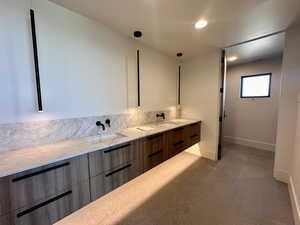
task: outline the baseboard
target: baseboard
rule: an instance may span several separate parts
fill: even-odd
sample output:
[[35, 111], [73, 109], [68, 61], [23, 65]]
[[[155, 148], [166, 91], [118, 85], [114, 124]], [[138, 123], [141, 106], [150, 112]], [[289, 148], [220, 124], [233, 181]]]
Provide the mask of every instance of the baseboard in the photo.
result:
[[297, 195], [292, 177], [290, 177], [289, 180], [289, 191], [292, 205], [293, 213], [294, 217], [295, 225], [300, 225], [300, 208], [298, 200]]
[[275, 151], [275, 144], [263, 142], [253, 140], [244, 138], [228, 136], [225, 136], [224, 139], [225, 142], [242, 145], [245, 146], [252, 147], [258, 149], [270, 151]]
[[284, 183], [287, 183], [288, 185], [289, 181], [289, 174], [285, 171], [274, 170], [274, 173], [273, 174], [275, 179]]
[[201, 156], [208, 159], [215, 161], [218, 159], [217, 154], [215, 153], [209, 152], [205, 152], [201, 151]]

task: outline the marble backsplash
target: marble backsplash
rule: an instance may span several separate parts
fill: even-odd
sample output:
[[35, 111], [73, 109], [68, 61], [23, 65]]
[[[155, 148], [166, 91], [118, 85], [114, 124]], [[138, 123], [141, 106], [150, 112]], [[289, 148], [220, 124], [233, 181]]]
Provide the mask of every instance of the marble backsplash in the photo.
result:
[[[55, 120], [45, 120], [22, 123], [0, 124], [0, 152], [34, 146], [42, 145], [74, 138], [97, 135], [99, 131], [102, 134], [109, 134], [125, 128], [141, 125], [157, 121], [156, 114], [163, 112], [166, 114], [166, 119], [173, 119], [178, 118], [179, 112], [172, 110], [145, 112], [138, 110], [133, 112], [115, 115], [110, 115], [80, 118], [63, 119]], [[106, 130], [104, 131], [100, 128], [96, 126], [96, 121], [101, 121], [104, 125], [106, 119], [111, 119], [111, 126], [110, 128], [106, 126]]]

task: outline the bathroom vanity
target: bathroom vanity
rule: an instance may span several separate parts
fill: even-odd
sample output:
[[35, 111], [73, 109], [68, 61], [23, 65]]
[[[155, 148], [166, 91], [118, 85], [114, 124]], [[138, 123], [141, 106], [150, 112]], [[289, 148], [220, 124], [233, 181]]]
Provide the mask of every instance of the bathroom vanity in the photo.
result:
[[112, 135], [108, 138], [94, 137], [82, 138], [41, 146], [0, 153], [0, 225], [50, 225], [106, 194], [165, 161], [200, 141], [201, 122], [194, 120], [175, 120], [171, 121], [151, 124], [145, 126], [125, 129], [116, 135]]

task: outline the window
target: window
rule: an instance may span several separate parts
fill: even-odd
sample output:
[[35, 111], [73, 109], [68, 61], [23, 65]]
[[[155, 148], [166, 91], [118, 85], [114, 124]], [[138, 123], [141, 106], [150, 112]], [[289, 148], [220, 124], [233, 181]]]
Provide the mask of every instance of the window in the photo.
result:
[[271, 80], [272, 74], [270, 73], [266, 73], [268, 74], [262, 74], [252, 75], [242, 76], [241, 79], [241, 98], [263, 98], [270, 97], [271, 91]]

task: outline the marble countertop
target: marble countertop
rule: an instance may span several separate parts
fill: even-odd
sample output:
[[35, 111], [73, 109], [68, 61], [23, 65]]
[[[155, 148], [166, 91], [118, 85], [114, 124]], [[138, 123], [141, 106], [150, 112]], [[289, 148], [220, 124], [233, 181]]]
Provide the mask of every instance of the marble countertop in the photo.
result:
[[[164, 121], [165, 122], [147, 124], [142, 126], [134, 127], [125, 129], [118, 132], [124, 136], [108, 139], [101, 141], [89, 141], [87, 137], [75, 139], [70, 139], [65, 141], [44, 145], [9, 151], [0, 153], [0, 178], [16, 174], [17, 173], [43, 166], [60, 161], [96, 151], [105, 149], [124, 143], [142, 138], [148, 136], [198, 122], [202, 122], [200, 120], [180, 119], [174, 119], [176, 120]], [[150, 127], [153, 129], [147, 131], [139, 130], [140, 127]]]

